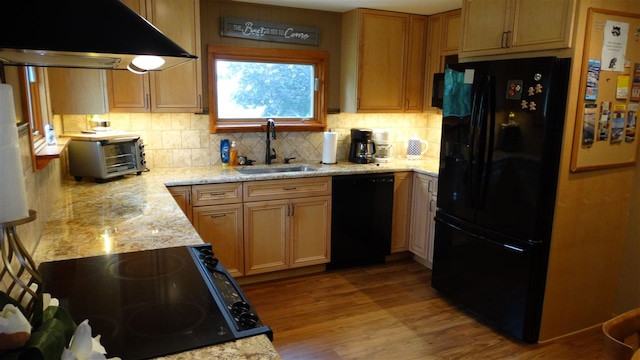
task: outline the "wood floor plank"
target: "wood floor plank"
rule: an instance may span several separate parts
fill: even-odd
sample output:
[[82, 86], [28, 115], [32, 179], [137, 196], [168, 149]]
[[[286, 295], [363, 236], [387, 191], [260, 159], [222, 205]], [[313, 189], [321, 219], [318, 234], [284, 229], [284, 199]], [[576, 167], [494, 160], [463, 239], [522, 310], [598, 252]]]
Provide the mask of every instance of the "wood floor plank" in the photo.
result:
[[443, 298], [430, 285], [431, 271], [410, 259], [379, 265], [337, 270], [294, 278], [246, 285], [242, 287], [264, 323], [270, 326], [274, 333], [274, 345], [284, 360], [313, 360], [390, 359], [394, 360], [425, 359], [551, 359], [555, 360], [590, 359], [604, 359], [601, 329], [596, 328], [544, 344], [525, 344], [496, 332]]

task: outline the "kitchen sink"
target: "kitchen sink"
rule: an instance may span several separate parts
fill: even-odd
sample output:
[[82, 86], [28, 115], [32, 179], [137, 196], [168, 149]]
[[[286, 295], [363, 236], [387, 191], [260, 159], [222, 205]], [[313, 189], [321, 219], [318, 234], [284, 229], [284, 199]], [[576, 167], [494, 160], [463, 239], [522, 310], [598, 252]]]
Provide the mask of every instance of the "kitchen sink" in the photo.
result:
[[278, 173], [301, 172], [306, 172], [318, 170], [310, 165], [296, 165], [294, 166], [280, 166], [258, 167], [247, 167], [237, 168], [236, 171], [242, 174], [247, 175], [263, 174]]

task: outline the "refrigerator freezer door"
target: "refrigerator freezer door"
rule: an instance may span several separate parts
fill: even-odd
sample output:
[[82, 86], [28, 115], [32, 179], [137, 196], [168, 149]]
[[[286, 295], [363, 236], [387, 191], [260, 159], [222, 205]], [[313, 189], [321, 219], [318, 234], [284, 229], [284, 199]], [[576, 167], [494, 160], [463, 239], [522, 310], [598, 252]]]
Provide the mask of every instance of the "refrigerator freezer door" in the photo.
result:
[[542, 299], [538, 296], [542, 292], [538, 290], [540, 273], [536, 264], [540, 263], [540, 245], [514, 241], [507, 242], [479, 234], [472, 227], [467, 228], [463, 222], [445, 222], [442, 215], [437, 214], [435, 234], [438, 240], [434, 248], [434, 266], [432, 276], [432, 286], [444, 295], [480, 318], [486, 323], [519, 339], [531, 342], [537, 341], [539, 330], [539, 307]]

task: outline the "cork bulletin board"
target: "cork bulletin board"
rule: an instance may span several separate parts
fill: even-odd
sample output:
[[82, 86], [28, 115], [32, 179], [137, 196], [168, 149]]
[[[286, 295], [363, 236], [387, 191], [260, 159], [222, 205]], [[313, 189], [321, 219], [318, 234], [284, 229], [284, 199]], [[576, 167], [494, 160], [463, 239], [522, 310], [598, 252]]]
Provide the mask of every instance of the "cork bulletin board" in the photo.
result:
[[640, 14], [633, 14], [590, 8], [588, 13], [578, 106], [577, 110], [571, 164], [571, 172], [586, 171], [604, 168], [635, 165], [639, 136], [636, 132], [636, 124], [638, 119], [640, 98]]

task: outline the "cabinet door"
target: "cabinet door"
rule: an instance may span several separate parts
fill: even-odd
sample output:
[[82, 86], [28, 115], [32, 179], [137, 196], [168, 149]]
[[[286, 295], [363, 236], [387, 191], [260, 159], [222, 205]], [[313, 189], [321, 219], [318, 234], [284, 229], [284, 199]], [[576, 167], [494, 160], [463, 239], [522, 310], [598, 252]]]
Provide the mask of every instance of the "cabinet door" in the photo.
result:
[[[134, 74], [128, 71], [108, 71], [107, 83], [108, 87], [110, 112], [202, 112], [202, 88], [200, 60], [194, 60], [173, 68], [157, 72], [152, 71], [147, 74], [141, 75]], [[176, 1], [172, 0], [123, 0], [124, 3], [138, 13], [145, 17], [168, 37], [193, 55], [200, 57], [200, 36], [199, 1], [195, 0]]]
[[446, 55], [457, 54], [459, 47], [461, 31], [462, 31], [461, 18], [461, 10], [456, 10], [448, 12], [442, 14], [442, 47], [441, 49], [442, 55]]
[[106, 79], [105, 70], [92, 69], [57, 68], [52, 67], [47, 69], [49, 89], [51, 104], [51, 110], [54, 114], [67, 115], [78, 114], [82, 115], [87, 114], [108, 114], [106, 87]]
[[243, 219], [243, 204], [235, 204], [193, 207], [193, 225], [204, 241], [211, 244], [215, 255], [232, 276], [236, 277], [244, 275]]
[[[110, 112], [127, 112], [134, 113], [150, 111], [149, 76], [148, 74], [141, 75], [135, 74], [129, 71], [117, 70], [107, 70], [107, 86]], [[145, 16], [146, 12], [146, 8], [144, 0], [122, 0], [123, 3], [140, 15]]]
[[[483, 55], [505, 53], [506, 51], [503, 42], [504, 33], [508, 30], [510, 25], [507, 16], [508, 8], [511, 0], [464, 0], [462, 9], [463, 23], [463, 30], [461, 48], [461, 53], [471, 53], [468, 55]], [[530, 31], [538, 31], [536, 30], [530, 29]]]
[[244, 233], [245, 255], [245, 274], [250, 275], [279, 270], [287, 269], [289, 262], [289, 250], [287, 242], [288, 212], [288, 200], [275, 200], [271, 201], [261, 201], [244, 203]]
[[290, 205], [289, 223], [290, 231], [291, 257], [290, 267], [292, 268], [326, 263], [329, 262], [330, 254], [330, 233], [331, 211], [331, 196], [323, 196], [317, 197], [295, 199], [291, 200]]
[[[158, 72], [151, 72], [150, 76], [151, 98], [151, 112], [202, 112], [202, 89], [200, 60], [195, 60], [180, 65], [173, 68]], [[147, 0], [146, 18], [167, 36], [191, 54], [201, 57], [199, 0]]]
[[392, 230], [391, 253], [405, 251], [409, 250], [409, 241], [412, 198], [412, 192], [413, 176], [411, 172], [402, 172], [400, 173], [395, 173], [394, 180], [394, 192]]
[[433, 263], [434, 246], [435, 230], [435, 218], [437, 199], [437, 195], [432, 195], [429, 203], [428, 222], [427, 250], [427, 264], [431, 267]]
[[574, 0], [515, 0], [514, 13], [513, 28], [510, 39], [511, 47], [510, 51], [531, 51], [562, 48], [566, 48], [570, 46], [572, 22], [572, 16]]
[[431, 177], [420, 174], [415, 174], [413, 181], [413, 186], [410, 233], [410, 251], [423, 259], [427, 259], [428, 252], [427, 241], [429, 234], [429, 203], [431, 199], [431, 195], [429, 191], [431, 181]]
[[405, 68], [407, 43], [408, 16], [404, 14], [365, 10], [360, 14], [360, 31], [358, 73], [358, 111], [402, 111], [404, 107]]
[[191, 186], [171, 186], [167, 188], [181, 209], [185, 214], [191, 223], [193, 223], [192, 213], [191, 198]]
[[425, 70], [424, 61], [425, 55], [427, 22], [424, 16], [411, 15], [409, 23], [407, 67], [405, 97], [405, 111], [412, 112], [421, 112], [423, 109]]

